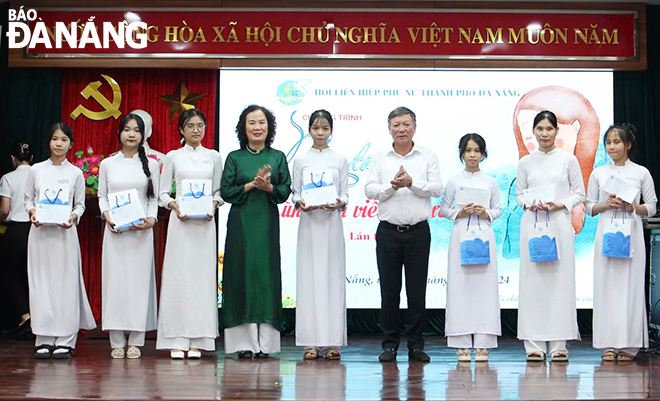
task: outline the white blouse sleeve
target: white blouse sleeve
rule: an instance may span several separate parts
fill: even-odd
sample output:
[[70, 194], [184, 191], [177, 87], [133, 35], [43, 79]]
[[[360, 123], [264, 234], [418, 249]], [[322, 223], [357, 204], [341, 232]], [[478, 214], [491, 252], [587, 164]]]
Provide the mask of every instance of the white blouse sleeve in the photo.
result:
[[170, 195], [171, 195], [172, 184], [174, 180], [175, 173], [174, 168], [174, 157], [175, 153], [169, 152], [166, 156], [164, 160], [162, 173], [161, 173], [160, 177], [158, 197], [160, 206], [165, 208], [170, 209], [169, 203], [174, 200]]
[[446, 218], [450, 220], [455, 220], [459, 212], [459, 208], [452, 208], [452, 204], [454, 203], [456, 190], [456, 181], [453, 177], [448, 180], [441, 202], [440, 210], [442, 217]]
[[565, 205], [565, 213], [571, 213], [571, 210], [585, 201], [585, 192], [584, 183], [579, 163], [576, 157], [572, 156], [568, 164], [569, 181], [572, 192], [566, 199], [559, 201]]
[[76, 223], [77, 225], [80, 221], [80, 219], [83, 214], [85, 210], [85, 203], [86, 199], [84, 178], [82, 172], [78, 168], [74, 167], [77, 170], [75, 175], [74, 186], [74, 201], [72, 213], [77, 216]]
[[98, 199], [99, 207], [102, 219], [105, 219], [104, 212], [110, 209], [108, 198], [108, 181], [107, 174], [108, 164], [108, 160], [100, 163], [99, 174], [98, 195]]
[[649, 171], [646, 168], [642, 180], [642, 198], [643, 204], [646, 208], [648, 212], [648, 216], [651, 217], [655, 215], [657, 211], [656, 207], [657, 201], [657, 197], [655, 191], [654, 182], [652, 177]]
[[600, 188], [599, 181], [597, 176], [598, 168], [591, 173], [589, 180], [587, 189], [586, 208], [586, 213], [590, 216], [594, 217], [593, 207], [599, 203], [600, 192]]
[[500, 217], [501, 213], [501, 204], [499, 188], [496, 179], [490, 180], [491, 186], [491, 190], [490, 205], [488, 210], [486, 211], [490, 218], [491, 223], [495, 221], [496, 219]]

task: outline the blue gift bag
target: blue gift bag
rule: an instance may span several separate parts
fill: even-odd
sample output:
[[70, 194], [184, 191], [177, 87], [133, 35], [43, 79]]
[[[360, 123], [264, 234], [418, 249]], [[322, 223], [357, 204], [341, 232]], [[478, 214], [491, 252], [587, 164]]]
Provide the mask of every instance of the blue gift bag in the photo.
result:
[[625, 218], [626, 213], [623, 211], [621, 220], [616, 218], [618, 212], [614, 211], [609, 221], [606, 221], [603, 229], [602, 248], [602, 256], [614, 258], [631, 258], [631, 233], [633, 220], [628, 218], [627, 222]]
[[469, 215], [466, 229], [460, 229], [460, 241], [461, 265], [482, 265], [490, 263], [490, 255], [488, 234], [488, 230], [482, 230], [479, 216], [477, 216], [478, 223], [477, 226], [470, 226], [471, 215]]
[[546, 208], [546, 219], [545, 223], [538, 224], [538, 210], [535, 214], [534, 226], [530, 227], [528, 244], [530, 257], [530, 262], [537, 262], [556, 261], [560, 259], [559, 247], [557, 243], [557, 232], [555, 222], [551, 222], [549, 218], [549, 212]]

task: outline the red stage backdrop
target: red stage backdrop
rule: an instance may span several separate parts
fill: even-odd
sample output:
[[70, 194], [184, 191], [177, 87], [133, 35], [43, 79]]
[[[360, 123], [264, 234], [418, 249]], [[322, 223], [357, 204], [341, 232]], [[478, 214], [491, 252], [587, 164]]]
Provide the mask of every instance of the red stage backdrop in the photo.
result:
[[[203, 143], [204, 147], [213, 148], [215, 143], [217, 75], [216, 70], [106, 69], [101, 70], [79, 69], [64, 69], [62, 76], [62, 121], [72, 126], [75, 136], [74, 148], [68, 159], [73, 163], [76, 159], [74, 152], [92, 147], [95, 154], [109, 155], [120, 149], [117, 135], [119, 120], [125, 115], [136, 109], [146, 110], [153, 117], [153, 132], [148, 142], [152, 149], [165, 153], [180, 147], [180, 137], [177, 130], [178, 114], [170, 121], [170, 106], [158, 96], [180, 99], [188, 105], [197, 102], [195, 107], [203, 112], [209, 121]], [[90, 197], [87, 202], [87, 210], [78, 228], [81, 243], [83, 274], [94, 316], [99, 322], [101, 315], [101, 257], [104, 222], [100, 219], [96, 197]], [[167, 221], [161, 221], [156, 226], [155, 234], [157, 271], [160, 271]], [[184, 84], [189, 93], [188, 100], [177, 93]], [[71, 115], [77, 108], [80, 113], [74, 120]], [[80, 93], [85, 91], [88, 100]], [[170, 101], [176, 107], [178, 102]], [[89, 119], [94, 118], [106, 118], [99, 120]]]

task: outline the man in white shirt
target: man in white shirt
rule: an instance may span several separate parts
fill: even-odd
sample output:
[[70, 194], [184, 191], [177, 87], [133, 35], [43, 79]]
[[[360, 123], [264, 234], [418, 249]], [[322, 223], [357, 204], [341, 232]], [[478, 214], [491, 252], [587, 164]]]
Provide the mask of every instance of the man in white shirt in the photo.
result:
[[440, 197], [443, 191], [437, 157], [433, 151], [418, 146], [412, 141], [416, 128], [416, 116], [409, 108], [398, 107], [388, 115], [388, 126], [393, 139], [392, 148], [375, 155], [370, 166], [369, 178], [365, 186], [366, 197], [379, 201], [379, 224], [377, 232], [377, 260], [380, 279], [381, 297], [380, 323], [384, 338], [382, 345], [383, 351], [378, 359], [382, 362], [395, 362], [400, 339], [399, 333], [400, 319], [399, 307], [402, 282], [402, 267], [405, 266], [406, 289], [408, 308], [405, 331], [409, 353], [409, 359], [424, 362], [430, 361], [430, 357], [424, 352], [423, 330], [427, 322], [425, 298], [431, 237], [427, 220], [431, 217], [431, 197]]

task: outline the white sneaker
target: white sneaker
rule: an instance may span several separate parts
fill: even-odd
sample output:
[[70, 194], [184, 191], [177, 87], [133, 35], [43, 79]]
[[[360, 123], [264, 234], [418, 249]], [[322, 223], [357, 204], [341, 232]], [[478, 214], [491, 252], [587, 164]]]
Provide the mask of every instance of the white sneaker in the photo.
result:
[[201, 351], [197, 349], [190, 349], [188, 352], [188, 359], [201, 359]]
[[171, 350], [170, 354], [171, 358], [172, 359], [176, 360], [180, 360], [184, 359], [184, 352], [181, 350]]

